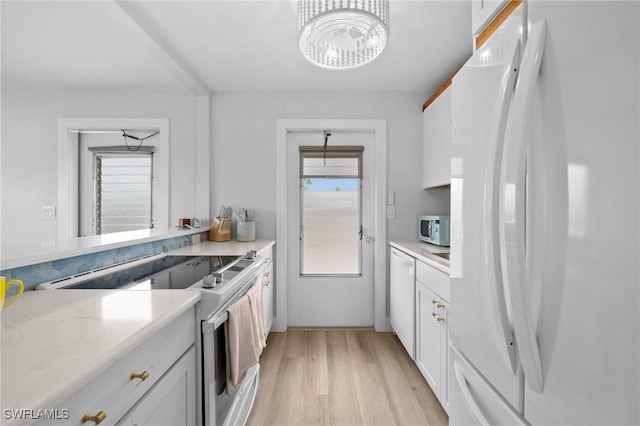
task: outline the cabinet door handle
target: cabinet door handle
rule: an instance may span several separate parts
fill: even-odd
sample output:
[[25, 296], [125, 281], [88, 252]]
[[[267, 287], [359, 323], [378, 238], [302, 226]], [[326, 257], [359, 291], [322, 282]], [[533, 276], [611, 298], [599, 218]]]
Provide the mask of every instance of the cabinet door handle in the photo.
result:
[[92, 416], [88, 414], [83, 415], [82, 420], [81, 418], [81, 423], [94, 422], [95, 426], [101, 423], [106, 417], [106, 413], [103, 411], [99, 411], [96, 415]]
[[141, 373], [131, 373], [130, 378], [130, 380], [141, 379], [139, 380], [144, 381], [149, 377], [149, 373], [148, 371], [144, 371]]
[[438, 317], [437, 320], [439, 322], [444, 322], [445, 320], [446, 319], [442, 317]]
[[432, 304], [437, 305], [438, 303], [438, 301], [434, 299], [432, 299]]
[[436, 318], [437, 316], [438, 318], [438, 313], [434, 313], [436, 312], [432, 313], [432, 317]]
[[436, 307], [440, 309], [440, 308], [444, 308], [444, 305], [439, 303], [438, 304], [437, 302]]

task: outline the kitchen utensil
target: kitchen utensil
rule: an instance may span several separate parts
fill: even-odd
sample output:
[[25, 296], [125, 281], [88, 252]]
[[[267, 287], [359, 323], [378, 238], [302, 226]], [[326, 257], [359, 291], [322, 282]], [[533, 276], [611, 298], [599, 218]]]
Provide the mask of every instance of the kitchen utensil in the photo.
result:
[[250, 222], [247, 221], [243, 222], [237, 222], [237, 241], [244, 242], [251, 241], [255, 241], [256, 237], [256, 226], [255, 222]]

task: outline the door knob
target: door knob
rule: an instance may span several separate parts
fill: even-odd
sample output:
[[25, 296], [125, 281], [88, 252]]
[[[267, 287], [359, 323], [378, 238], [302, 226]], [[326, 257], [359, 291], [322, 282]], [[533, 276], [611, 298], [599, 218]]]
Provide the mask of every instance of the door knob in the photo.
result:
[[367, 236], [365, 239], [365, 242], [370, 243], [374, 242], [375, 240], [375, 238], [371, 236]]

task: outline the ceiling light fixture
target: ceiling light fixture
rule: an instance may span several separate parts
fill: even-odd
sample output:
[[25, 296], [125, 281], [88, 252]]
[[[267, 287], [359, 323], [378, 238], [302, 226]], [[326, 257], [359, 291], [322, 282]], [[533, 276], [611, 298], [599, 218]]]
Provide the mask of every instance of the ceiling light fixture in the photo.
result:
[[313, 63], [321, 67], [329, 69], [351, 69], [359, 67], [373, 60], [382, 52], [386, 45], [389, 32], [389, 0], [298, 0], [298, 10], [297, 25], [299, 45], [304, 56]]

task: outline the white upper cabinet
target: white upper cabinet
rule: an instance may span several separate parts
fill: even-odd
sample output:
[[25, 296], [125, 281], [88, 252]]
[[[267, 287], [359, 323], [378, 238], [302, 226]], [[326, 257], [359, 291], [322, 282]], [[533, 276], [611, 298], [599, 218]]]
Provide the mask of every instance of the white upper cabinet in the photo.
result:
[[432, 188], [451, 184], [450, 166], [451, 160], [451, 121], [452, 105], [451, 86], [449, 86], [430, 104], [426, 108], [423, 113], [423, 188]]
[[472, 34], [476, 35], [481, 32], [488, 23], [505, 7], [509, 0], [471, 0], [472, 8]]

